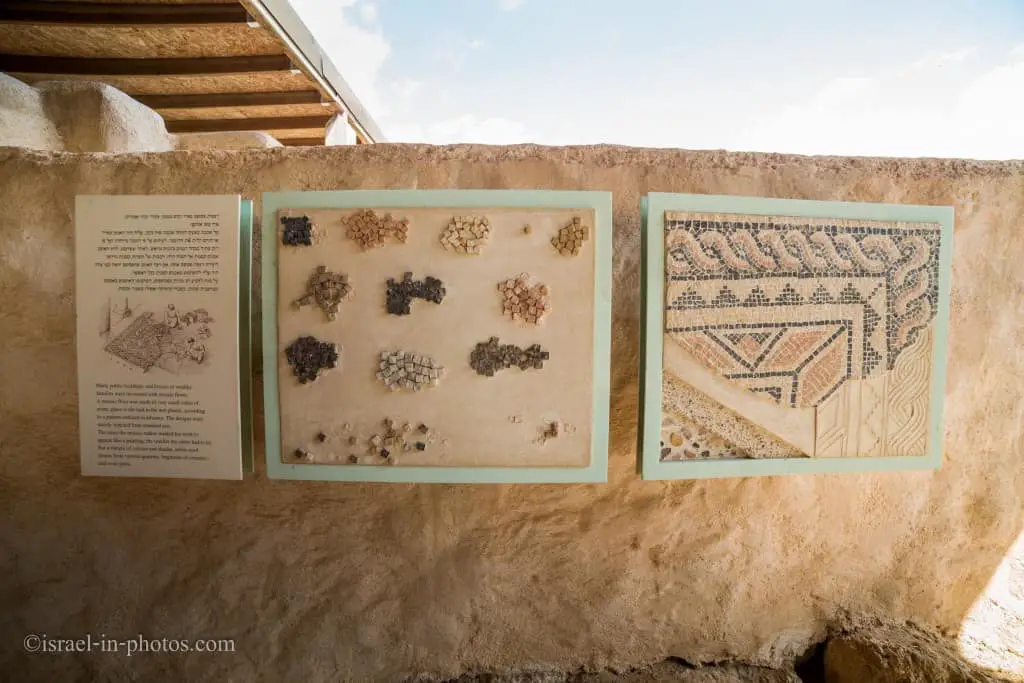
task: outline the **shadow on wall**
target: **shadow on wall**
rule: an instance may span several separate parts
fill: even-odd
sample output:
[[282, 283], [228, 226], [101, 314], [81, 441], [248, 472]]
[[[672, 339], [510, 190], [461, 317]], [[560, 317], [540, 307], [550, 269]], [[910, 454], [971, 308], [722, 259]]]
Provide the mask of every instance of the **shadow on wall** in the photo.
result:
[[44, 151], [132, 153], [180, 150], [265, 148], [282, 146], [279, 142], [267, 133], [246, 131], [240, 132], [173, 134], [167, 132], [163, 118], [156, 112], [106, 83], [82, 81], [43, 81], [33, 86], [0, 72], [0, 146], [22, 147]]

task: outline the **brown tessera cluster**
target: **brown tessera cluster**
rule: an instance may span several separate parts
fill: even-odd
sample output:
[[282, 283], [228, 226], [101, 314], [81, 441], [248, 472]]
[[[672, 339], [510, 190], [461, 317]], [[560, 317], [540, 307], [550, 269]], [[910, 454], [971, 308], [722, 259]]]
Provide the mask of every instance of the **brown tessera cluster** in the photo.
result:
[[307, 284], [306, 294], [294, 302], [296, 308], [315, 303], [321, 308], [329, 320], [335, 320], [340, 304], [352, 290], [346, 275], [329, 271], [322, 264], [312, 273]]
[[578, 255], [583, 245], [589, 238], [589, 227], [582, 225], [580, 217], [574, 217], [570, 223], [564, 227], [560, 229], [556, 236], [552, 238], [551, 242], [559, 253], [566, 256], [574, 256]]
[[538, 324], [546, 313], [550, 310], [548, 297], [549, 293], [547, 285], [543, 284], [530, 285], [530, 277], [529, 273], [523, 273], [516, 278], [507, 280], [498, 284], [498, 289], [502, 297], [502, 313], [514, 320], [523, 320], [528, 323]]
[[443, 231], [440, 238], [441, 244], [446, 250], [475, 255], [479, 254], [489, 239], [491, 228], [487, 217], [473, 216], [453, 216], [447, 227]]
[[362, 249], [366, 250], [383, 246], [390, 238], [402, 244], [407, 241], [409, 220], [405, 218], [396, 220], [390, 213], [380, 217], [372, 209], [362, 209], [344, 218], [342, 222], [347, 229], [346, 235], [360, 245]]

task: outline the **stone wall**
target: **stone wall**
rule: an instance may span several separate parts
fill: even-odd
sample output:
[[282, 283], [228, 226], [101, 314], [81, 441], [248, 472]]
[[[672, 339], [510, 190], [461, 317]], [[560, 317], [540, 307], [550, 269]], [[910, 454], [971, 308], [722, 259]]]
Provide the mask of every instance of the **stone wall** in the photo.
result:
[[163, 119], [157, 112], [110, 85], [100, 82], [73, 80], [40, 82], [33, 86], [0, 72], [0, 146], [14, 146], [45, 151], [130, 153], [137, 152], [161, 152], [173, 150], [263, 148], [282, 146], [277, 140], [267, 133], [246, 131], [178, 134], [168, 133]]
[[[955, 630], [1021, 529], [1024, 485], [1024, 353], [1024, 163], [853, 159], [635, 149], [377, 145], [339, 148], [177, 152], [123, 156], [52, 154], [0, 149], [0, 467], [2, 603], [0, 670], [24, 672], [23, 680], [141, 678], [183, 680], [393, 680], [416, 674], [455, 676], [468, 671], [549, 670], [638, 666], [674, 656], [692, 663], [730, 661], [773, 666], [786, 662], [847, 620], [872, 615]], [[73, 202], [75, 193], [239, 193], [258, 201], [262, 191], [359, 188], [540, 188], [614, 191], [614, 319], [610, 472], [606, 485], [449, 486], [276, 482], [265, 479], [262, 465], [245, 483], [81, 478], [78, 474], [73, 297]], [[850, 474], [642, 483], [635, 471], [639, 286], [639, 196], [648, 191], [723, 193], [796, 198], [956, 205], [956, 224], [944, 464], [937, 472]], [[236, 654], [131, 658], [101, 654], [25, 657], [18, 645], [31, 632], [67, 637], [100, 632], [110, 637], [235, 638]]]

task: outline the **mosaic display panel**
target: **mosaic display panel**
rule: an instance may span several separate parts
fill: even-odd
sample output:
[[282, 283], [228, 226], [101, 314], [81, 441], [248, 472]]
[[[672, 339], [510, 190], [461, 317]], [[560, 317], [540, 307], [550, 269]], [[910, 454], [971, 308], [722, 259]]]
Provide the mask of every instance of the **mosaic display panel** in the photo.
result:
[[445, 480], [473, 481], [474, 468], [562, 472], [561, 478], [593, 480], [596, 340], [601, 328], [596, 300], [600, 272], [595, 240], [598, 211], [585, 203], [577, 207], [443, 206], [389, 205], [382, 202], [343, 207], [278, 207], [274, 215], [276, 260], [276, 368], [280, 450], [273, 468], [279, 476], [303, 477], [301, 470], [319, 473], [308, 478], [418, 480], [425, 469], [461, 473]]
[[[933, 327], [940, 309], [940, 271], [943, 231], [939, 222], [795, 217], [783, 215], [665, 211], [663, 219], [664, 263], [660, 460], [799, 458], [855, 458], [923, 456], [928, 453], [936, 337]], [[731, 414], [748, 422], [768, 436], [750, 448], [725, 416]], [[696, 415], [685, 395], [695, 391], [710, 399]]]

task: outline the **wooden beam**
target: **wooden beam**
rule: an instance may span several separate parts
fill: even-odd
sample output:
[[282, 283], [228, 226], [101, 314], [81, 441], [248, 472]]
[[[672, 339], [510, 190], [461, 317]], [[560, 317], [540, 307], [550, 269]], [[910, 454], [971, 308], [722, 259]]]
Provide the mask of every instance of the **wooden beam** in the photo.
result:
[[39, 56], [0, 54], [0, 72], [57, 75], [130, 76], [167, 76], [291, 71], [292, 65], [288, 55], [264, 55], [229, 57], [171, 58], [132, 59], [128, 58], [88, 58]]
[[331, 116], [309, 116], [301, 117], [210, 119], [182, 120], [166, 121], [167, 131], [172, 133], [216, 132], [233, 131], [255, 131], [325, 128]]
[[251, 19], [244, 7], [237, 3], [163, 4], [72, 2], [46, 2], [14, 0], [0, 0], [0, 23], [23, 23], [76, 26], [117, 25], [181, 25], [246, 23]]
[[134, 99], [153, 109], [182, 109], [220, 107], [239, 107], [272, 105], [333, 104], [329, 102], [324, 103], [321, 93], [315, 90], [302, 91], [256, 92], [184, 94], [154, 95], [131, 95]]
[[278, 138], [278, 141], [285, 146], [321, 146], [325, 145], [325, 138], [320, 138], [303, 137], [301, 138]]

